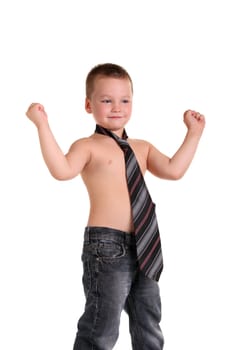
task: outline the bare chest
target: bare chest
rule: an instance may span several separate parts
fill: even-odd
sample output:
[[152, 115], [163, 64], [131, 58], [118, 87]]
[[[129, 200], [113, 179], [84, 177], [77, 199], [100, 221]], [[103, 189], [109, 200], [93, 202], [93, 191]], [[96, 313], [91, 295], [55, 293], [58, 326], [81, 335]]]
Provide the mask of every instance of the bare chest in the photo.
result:
[[[124, 153], [120, 147], [116, 144], [109, 147], [99, 147], [95, 149], [89, 166], [89, 170], [97, 175], [102, 173], [104, 177], [109, 175], [114, 176], [120, 175], [124, 173], [125, 175], [125, 160]], [[145, 173], [146, 169], [146, 161], [145, 156], [142, 150], [132, 147], [134, 154], [142, 172]]]

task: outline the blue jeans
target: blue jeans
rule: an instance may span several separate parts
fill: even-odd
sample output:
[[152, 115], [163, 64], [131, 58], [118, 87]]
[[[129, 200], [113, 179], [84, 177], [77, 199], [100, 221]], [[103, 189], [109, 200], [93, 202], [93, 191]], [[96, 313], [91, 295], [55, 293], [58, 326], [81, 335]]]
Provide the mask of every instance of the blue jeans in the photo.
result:
[[85, 230], [83, 251], [82, 258], [84, 270], [83, 279], [83, 283], [86, 300], [85, 310], [78, 323], [78, 330], [73, 350], [112, 350], [118, 338], [121, 312], [125, 310], [129, 317], [129, 326], [133, 350], [159, 350], [163, 349], [163, 336], [159, 325], [161, 318], [161, 303], [158, 283], [146, 277], [139, 271], [136, 258], [136, 248], [134, 235], [110, 228], [100, 227], [87, 227]]

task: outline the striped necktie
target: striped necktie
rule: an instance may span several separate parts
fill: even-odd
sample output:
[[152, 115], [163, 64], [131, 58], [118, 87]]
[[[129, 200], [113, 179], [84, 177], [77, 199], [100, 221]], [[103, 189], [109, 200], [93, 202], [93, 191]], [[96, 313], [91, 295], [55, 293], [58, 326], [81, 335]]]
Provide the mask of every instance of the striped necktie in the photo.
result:
[[126, 169], [126, 174], [129, 194], [130, 198], [134, 228], [138, 261], [140, 270], [148, 277], [157, 281], [158, 281], [163, 268], [163, 260], [161, 246], [160, 236], [155, 209], [155, 205], [153, 202], [149, 193], [139, 166], [133, 151], [126, 140], [128, 137], [125, 130], [124, 130], [122, 138], [120, 138], [109, 130], [97, 124], [95, 132], [101, 134], [112, 137], [121, 148], [124, 154]]

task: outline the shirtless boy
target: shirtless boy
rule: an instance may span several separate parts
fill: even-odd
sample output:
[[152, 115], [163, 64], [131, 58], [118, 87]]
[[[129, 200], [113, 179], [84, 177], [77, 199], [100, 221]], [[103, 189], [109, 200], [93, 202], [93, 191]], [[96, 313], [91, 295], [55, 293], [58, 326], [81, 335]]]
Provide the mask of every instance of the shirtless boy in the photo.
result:
[[[69, 180], [80, 174], [87, 189], [90, 200], [90, 210], [85, 230], [82, 260], [84, 269], [83, 282], [86, 299], [85, 310], [78, 323], [78, 329], [73, 350], [111, 350], [117, 342], [121, 311], [125, 310], [129, 317], [132, 346], [133, 350], [162, 350], [164, 341], [160, 327], [161, 313], [161, 304], [158, 282], [143, 275], [138, 266], [136, 254], [131, 208], [125, 173], [125, 164], [122, 150], [111, 137], [94, 132], [91, 136], [74, 141], [66, 155], [62, 152], [49, 126], [48, 118], [43, 106], [38, 103], [32, 103], [25, 114], [37, 127], [43, 158], [52, 176], [58, 180]], [[133, 87], [131, 78], [124, 68], [114, 64], [107, 63], [96, 66], [88, 74], [86, 82], [86, 93], [85, 108], [86, 112], [92, 114], [96, 124], [112, 132], [121, 138], [126, 124], [130, 120], [132, 111]], [[168, 157], [147, 141], [128, 138], [127, 140], [134, 152], [143, 174], [147, 171], [160, 178], [174, 180], [180, 179], [186, 172], [194, 156], [205, 125], [205, 117], [194, 110], [189, 110], [184, 113], [184, 122], [187, 128], [187, 132], [181, 145], [172, 157]]]

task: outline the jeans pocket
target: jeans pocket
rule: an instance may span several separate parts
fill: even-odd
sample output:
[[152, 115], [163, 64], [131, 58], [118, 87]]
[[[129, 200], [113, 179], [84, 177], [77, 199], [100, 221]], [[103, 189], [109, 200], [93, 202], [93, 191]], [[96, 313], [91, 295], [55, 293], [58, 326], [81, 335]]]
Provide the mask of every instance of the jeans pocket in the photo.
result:
[[97, 256], [100, 258], [107, 259], [120, 258], [124, 256], [125, 256], [125, 249], [124, 245], [117, 242], [111, 241], [99, 241], [98, 243], [97, 252]]

